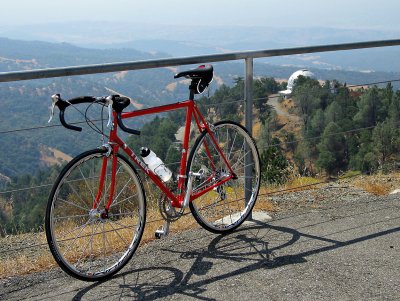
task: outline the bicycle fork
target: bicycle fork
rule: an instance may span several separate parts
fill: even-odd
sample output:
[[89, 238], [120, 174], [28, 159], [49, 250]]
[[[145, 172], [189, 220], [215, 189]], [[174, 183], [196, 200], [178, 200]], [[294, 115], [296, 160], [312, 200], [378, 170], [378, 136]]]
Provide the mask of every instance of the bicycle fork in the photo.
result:
[[[103, 158], [102, 165], [99, 177], [99, 185], [96, 197], [93, 201], [93, 206], [91, 210], [90, 209], [90, 214], [95, 216], [99, 215], [102, 220], [108, 219], [109, 217], [108, 215], [109, 209], [113, 201], [115, 190], [116, 178], [118, 159], [116, 155], [117, 150], [113, 150], [111, 146], [107, 144], [102, 146], [107, 149], [107, 154]], [[104, 198], [108, 197], [108, 200], [104, 202], [104, 208], [100, 210], [99, 206], [101, 202], [101, 198], [103, 197], [103, 193], [105, 193], [105, 184], [107, 185], [106, 181], [107, 175], [107, 167], [109, 163], [111, 163], [111, 179], [109, 185], [109, 191], [108, 196], [104, 196]], [[111, 162], [107, 162], [110, 160]]]

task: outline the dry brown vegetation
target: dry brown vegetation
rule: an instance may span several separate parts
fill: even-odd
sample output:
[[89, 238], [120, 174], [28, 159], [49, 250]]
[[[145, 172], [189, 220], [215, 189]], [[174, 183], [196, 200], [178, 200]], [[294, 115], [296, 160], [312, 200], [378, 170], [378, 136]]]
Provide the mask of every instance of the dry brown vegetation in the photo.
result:
[[42, 161], [45, 166], [60, 165], [65, 162], [69, 162], [72, 158], [72, 157], [54, 148], [43, 146], [41, 146], [39, 151], [40, 151], [41, 156], [40, 160]]
[[379, 196], [387, 195], [393, 191], [400, 188], [400, 173], [391, 173], [393, 174], [386, 175], [362, 176], [356, 178], [350, 183], [355, 187], [361, 189], [369, 193]]

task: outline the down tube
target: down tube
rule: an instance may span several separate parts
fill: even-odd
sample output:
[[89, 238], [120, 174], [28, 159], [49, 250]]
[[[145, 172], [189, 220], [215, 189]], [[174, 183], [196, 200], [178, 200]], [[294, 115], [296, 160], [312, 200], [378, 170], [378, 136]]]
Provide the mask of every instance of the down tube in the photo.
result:
[[123, 150], [140, 169], [151, 178], [154, 183], [163, 191], [172, 202], [172, 206], [175, 207], [180, 207], [181, 203], [180, 199], [173, 194], [160, 179], [157, 175], [156, 175], [148, 168], [146, 164], [142, 162], [130, 148], [118, 137], [114, 137], [114, 142], [116, 142]]

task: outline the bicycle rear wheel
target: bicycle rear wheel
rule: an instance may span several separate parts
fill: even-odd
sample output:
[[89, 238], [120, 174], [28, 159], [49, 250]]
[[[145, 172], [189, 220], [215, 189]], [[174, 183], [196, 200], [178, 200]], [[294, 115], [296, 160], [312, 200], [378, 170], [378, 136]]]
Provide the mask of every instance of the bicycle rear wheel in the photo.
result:
[[56, 261], [65, 272], [79, 279], [89, 281], [104, 280], [119, 271], [131, 258], [139, 244], [145, 224], [146, 203], [142, 184], [136, 172], [127, 159], [117, 154], [117, 163], [115, 187], [112, 205], [107, 213], [104, 209], [109, 200], [109, 193], [111, 185], [111, 159], [115, 155], [111, 155], [108, 161], [103, 189], [97, 209], [93, 209], [93, 204], [99, 189], [100, 176], [103, 164], [103, 160], [107, 155], [105, 150], [96, 149], [81, 154], [67, 164], [60, 174], [52, 189], [47, 206], [45, 224], [47, 240], [51, 251]]
[[[191, 212], [198, 223], [204, 228], [215, 233], [222, 233], [232, 231], [243, 223], [249, 215], [255, 204], [258, 194], [260, 182], [260, 164], [258, 151], [255, 142], [244, 127], [237, 123], [229, 121], [223, 121], [215, 124], [213, 128], [213, 135], [218, 145], [235, 174], [238, 178], [233, 178], [202, 195], [190, 203]], [[204, 131], [196, 141], [191, 151], [188, 162], [188, 173], [193, 172], [201, 175], [192, 178], [192, 195], [197, 193], [217, 183], [230, 174], [229, 170], [212, 140], [210, 133]]]

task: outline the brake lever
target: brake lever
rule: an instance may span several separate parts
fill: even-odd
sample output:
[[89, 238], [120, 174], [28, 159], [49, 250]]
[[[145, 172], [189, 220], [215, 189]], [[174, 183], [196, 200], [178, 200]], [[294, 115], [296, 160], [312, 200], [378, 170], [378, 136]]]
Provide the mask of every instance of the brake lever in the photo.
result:
[[52, 100], [52, 104], [51, 108], [50, 117], [48, 121], [48, 123], [50, 123], [54, 115], [54, 111], [56, 104], [60, 99], [60, 94], [55, 94], [51, 96]]
[[113, 108], [112, 107], [113, 103], [112, 96], [107, 96], [106, 99], [106, 104], [108, 108], [108, 121], [107, 126], [108, 128], [111, 127], [112, 123], [112, 112]]

